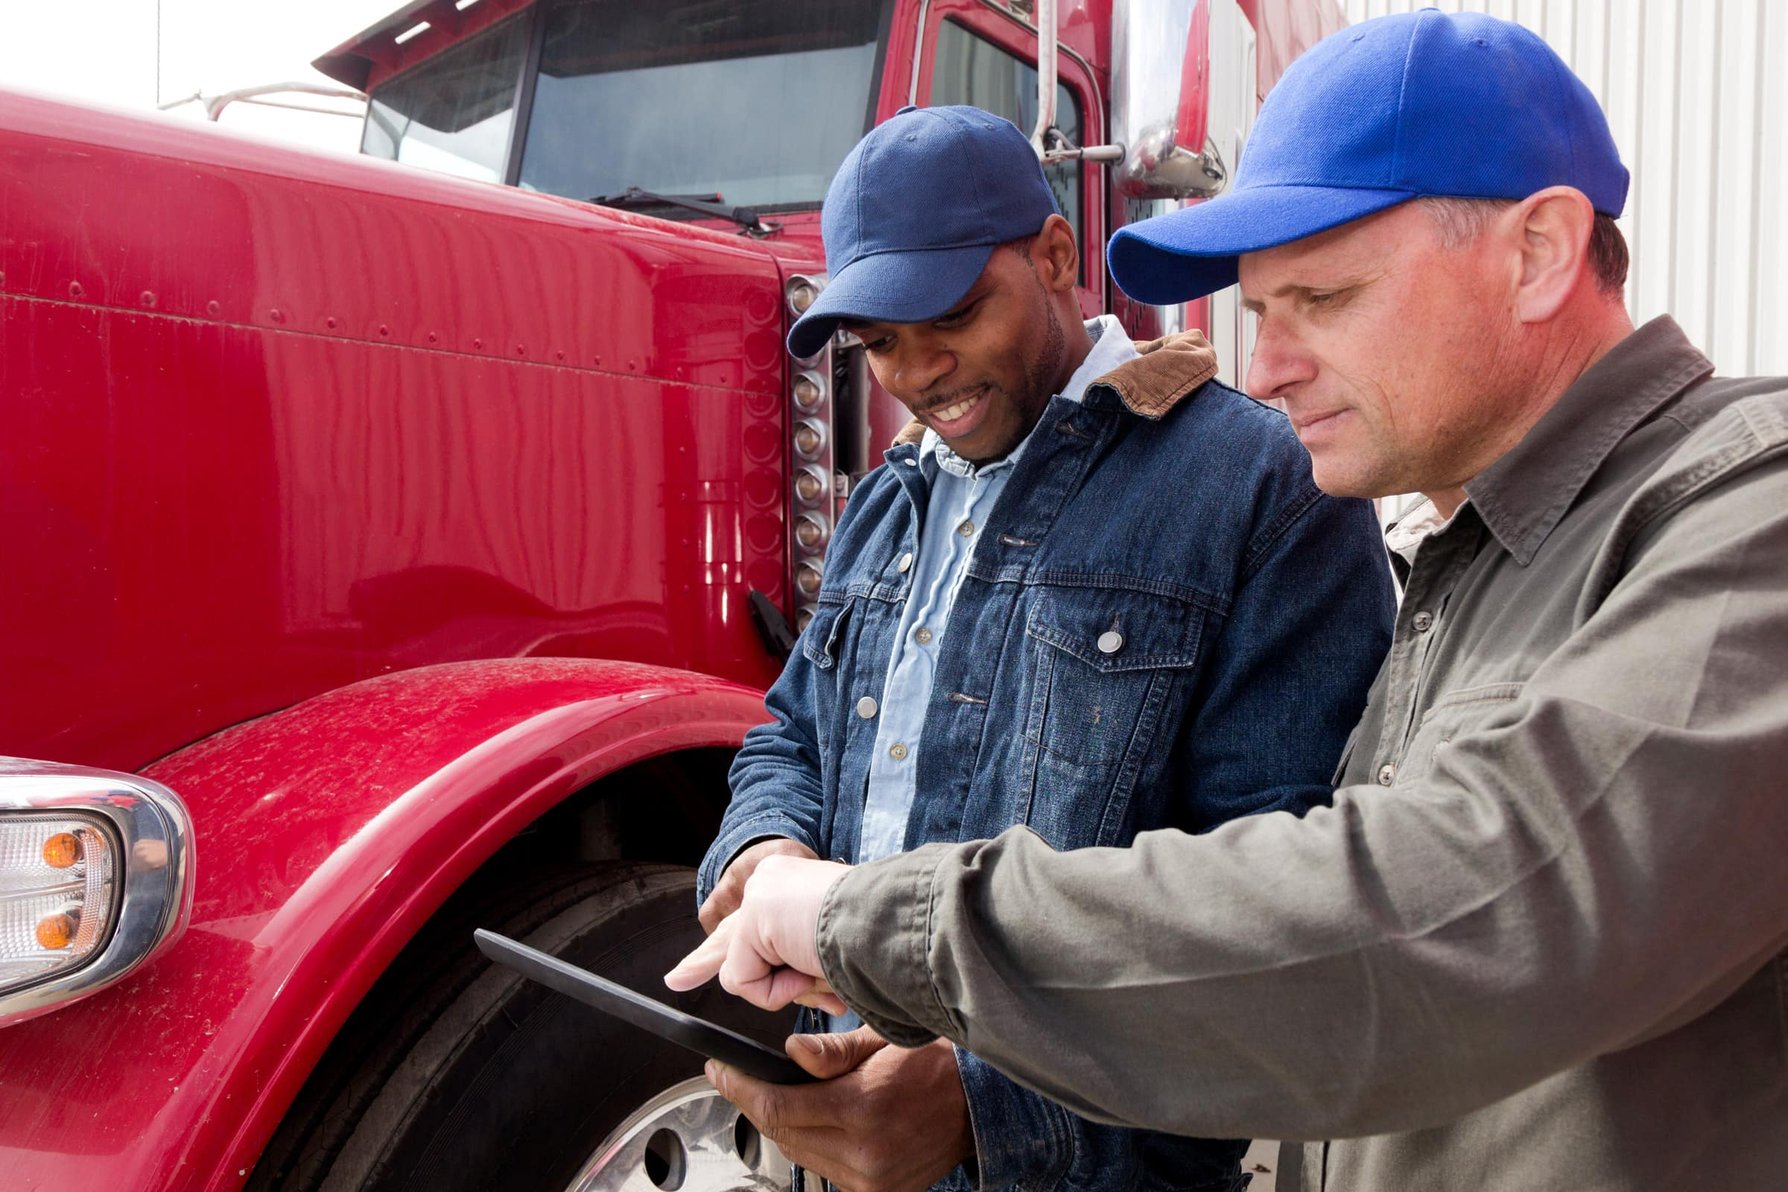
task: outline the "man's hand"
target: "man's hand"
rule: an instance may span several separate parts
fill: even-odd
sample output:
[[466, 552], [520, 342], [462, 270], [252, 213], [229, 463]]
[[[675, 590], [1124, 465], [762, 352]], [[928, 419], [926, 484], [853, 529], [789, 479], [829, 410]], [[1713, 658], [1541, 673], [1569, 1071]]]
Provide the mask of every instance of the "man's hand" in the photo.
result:
[[792, 1161], [824, 1177], [845, 1192], [903, 1192], [927, 1188], [976, 1153], [971, 1124], [952, 1046], [945, 1040], [914, 1050], [893, 1047], [867, 1026], [845, 1034], [791, 1036], [785, 1046], [789, 1056], [822, 1082], [808, 1085], [774, 1085], [717, 1062], [707, 1064], [708, 1076], [722, 1096], [733, 1102]]
[[759, 841], [740, 851], [727, 866], [720, 879], [698, 911], [698, 918], [704, 931], [711, 935], [722, 921], [736, 911], [742, 899], [745, 886], [761, 861], [770, 856], [778, 855], [817, 860], [817, 855], [805, 845], [788, 838], [772, 838]]
[[695, 988], [718, 974], [723, 988], [765, 1009], [780, 1009], [801, 996], [825, 991], [815, 937], [817, 918], [827, 889], [850, 868], [838, 863], [778, 856], [764, 857], [747, 883], [740, 907], [665, 977], [665, 984], [678, 992]]

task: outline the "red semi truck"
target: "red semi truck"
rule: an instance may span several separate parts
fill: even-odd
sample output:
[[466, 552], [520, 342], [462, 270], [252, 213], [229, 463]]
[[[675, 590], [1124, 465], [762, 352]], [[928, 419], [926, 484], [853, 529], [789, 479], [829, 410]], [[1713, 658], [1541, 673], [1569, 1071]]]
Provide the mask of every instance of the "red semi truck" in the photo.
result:
[[[825, 281], [817, 211], [834, 167], [865, 129], [907, 103], [977, 103], [1034, 131], [1064, 209], [1083, 237], [1085, 311], [1116, 311], [1139, 336], [1210, 314], [1130, 306], [1103, 274], [1101, 246], [1118, 225], [1221, 187], [1257, 96], [1295, 52], [1340, 22], [1332, 1], [1048, 0], [422, 0], [319, 59], [320, 69], [370, 96], [362, 158], [309, 155], [198, 126], [0, 92], [0, 754], [0, 875], [0, 1188], [786, 1188], [788, 1167], [700, 1078], [698, 1062], [481, 962], [471, 928], [496, 928], [645, 988], [695, 937], [690, 875], [725, 806], [724, 770], [820, 584], [832, 517], [904, 418], [843, 336], [813, 360], [789, 359], [783, 334]], [[688, 1004], [775, 1040], [786, 1024], [749, 1017], [710, 990]]]

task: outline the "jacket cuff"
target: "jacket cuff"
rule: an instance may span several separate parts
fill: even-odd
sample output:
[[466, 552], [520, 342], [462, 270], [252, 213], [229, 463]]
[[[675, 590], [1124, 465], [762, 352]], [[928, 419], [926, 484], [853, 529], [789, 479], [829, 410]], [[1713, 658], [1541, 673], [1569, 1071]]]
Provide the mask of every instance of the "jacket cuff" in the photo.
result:
[[955, 845], [933, 844], [846, 871], [827, 891], [817, 918], [815, 944], [823, 974], [836, 994], [869, 1025], [890, 1041], [903, 1046], [920, 1046], [952, 1031], [953, 1023], [933, 984], [929, 956], [936, 871]]
[[[1018, 1086], [976, 1056], [958, 1047], [956, 1057], [969, 1111], [977, 1151], [978, 1180], [966, 1177], [958, 1186], [964, 1189], [1049, 1189], [1057, 1187], [1070, 1171], [1074, 1157], [1073, 1129], [1068, 1111]], [[950, 1180], [976, 1175], [974, 1169], [957, 1168]]]
[[781, 813], [767, 812], [733, 824], [724, 824], [720, 833], [709, 847], [697, 872], [696, 902], [698, 906], [705, 902], [737, 854], [750, 845], [764, 839], [785, 838], [798, 842], [817, 852], [817, 847], [797, 821]]

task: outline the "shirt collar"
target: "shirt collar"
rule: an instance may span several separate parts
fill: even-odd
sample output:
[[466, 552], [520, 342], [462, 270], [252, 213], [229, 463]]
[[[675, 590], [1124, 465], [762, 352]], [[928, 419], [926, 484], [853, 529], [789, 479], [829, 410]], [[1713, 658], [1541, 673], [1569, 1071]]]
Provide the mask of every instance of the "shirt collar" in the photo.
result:
[[[1115, 316], [1107, 314], [1086, 322], [1085, 327], [1093, 342], [1091, 350], [1071, 375], [1059, 396], [1079, 404], [1092, 382], [1138, 356], [1134, 344]], [[1015, 463], [1036, 431], [1034, 427], [1004, 458], [979, 467], [962, 458], [949, 448], [934, 430], [926, 429], [920, 445], [920, 456], [934, 455], [940, 468], [962, 477], [985, 476]]]
[[1634, 331], [1575, 380], [1517, 444], [1464, 486], [1480, 517], [1503, 547], [1525, 567], [1601, 465], [1634, 428], [1690, 385], [1713, 373], [1713, 365], [1690, 343], [1676, 322], [1662, 315]]
[[1384, 539], [1387, 549], [1402, 557], [1406, 564], [1413, 565], [1415, 555], [1422, 542], [1448, 528], [1461, 510], [1470, 504], [1469, 500], [1461, 505], [1451, 516], [1445, 516], [1430, 498], [1424, 497], [1384, 529]]

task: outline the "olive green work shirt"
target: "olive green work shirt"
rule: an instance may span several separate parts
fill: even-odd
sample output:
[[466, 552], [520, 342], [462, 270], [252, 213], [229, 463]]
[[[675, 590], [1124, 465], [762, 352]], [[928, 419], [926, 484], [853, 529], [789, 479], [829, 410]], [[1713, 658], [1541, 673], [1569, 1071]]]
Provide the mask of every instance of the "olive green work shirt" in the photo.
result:
[[1361, 1192], [1788, 1187], [1788, 381], [1720, 379], [1668, 318], [1643, 326], [1580, 377], [1521, 442], [1467, 486], [1470, 502], [1416, 552], [1390, 653], [1342, 765], [1333, 807], [1237, 820], [1203, 836], [1146, 832], [1129, 848], [1056, 853], [1021, 828], [987, 842], [931, 846], [849, 872], [826, 897], [816, 937], [827, 978], [848, 1004], [891, 1040], [911, 1046], [943, 1034], [1081, 1115], [1193, 1135], [1335, 1140], [1304, 1148], [1304, 1188]]

